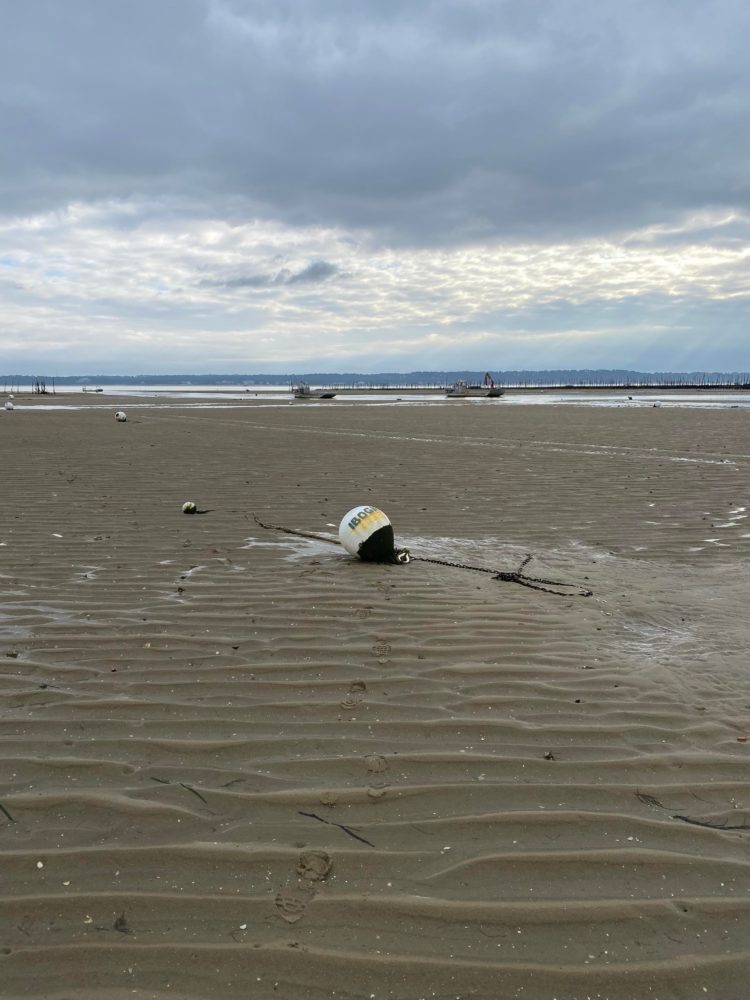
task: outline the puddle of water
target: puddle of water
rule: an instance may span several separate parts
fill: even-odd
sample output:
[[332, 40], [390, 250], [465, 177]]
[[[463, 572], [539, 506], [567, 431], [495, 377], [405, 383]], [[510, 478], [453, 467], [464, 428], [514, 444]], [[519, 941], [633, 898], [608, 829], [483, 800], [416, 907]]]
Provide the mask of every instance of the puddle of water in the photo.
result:
[[206, 568], [206, 565], [197, 565], [185, 571], [180, 574], [181, 579], [185, 579], [189, 578], [193, 575]]
[[631, 621], [623, 624], [623, 630], [631, 634], [624, 642], [630, 650], [640, 655], [647, 654], [651, 655], [664, 653], [691, 640], [692, 636], [691, 631], [687, 628], [673, 628], [652, 623]]
[[[294, 536], [284, 536], [274, 540], [265, 541], [252, 538], [246, 539], [246, 543], [239, 548], [244, 549], [260, 548], [269, 549], [285, 549], [288, 554], [284, 557], [287, 562], [311, 557], [332, 556], [342, 558], [343, 550], [338, 546], [322, 541]], [[336, 542], [337, 538], [331, 534], [331, 542]]]

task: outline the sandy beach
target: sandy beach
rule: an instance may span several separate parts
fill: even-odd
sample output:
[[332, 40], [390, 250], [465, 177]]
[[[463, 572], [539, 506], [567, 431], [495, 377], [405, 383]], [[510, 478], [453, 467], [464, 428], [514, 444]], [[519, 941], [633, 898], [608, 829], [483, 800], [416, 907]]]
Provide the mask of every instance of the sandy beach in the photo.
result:
[[[750, 971], [750, 678], [748, 672], [750, 574], [750, 412], [744, 409], [525, 407], [499, 402], [308, 406], [142, 407], [108, 396], [101, 409], [76, 410], [72, 394], [69, 410], [0, 412], [2, 511], [0, 518], [0, 994], [68, 1000], [287, 998], [291, 1000], [511, 1000], [747, 1000]], [[509, 572], [530, 555], [527, 573], [592, 589], [591, 597], [537, 591], [475, 571], [416, 561], [406, 566], [372, 566], [349, 559], [338, 546], [263, 529], [254, 520], [333, 536], [343, 513], [362, 501], [382, 508], [414, 555]], [[189, 499], [206, 513], [186, 517], [180, 506]]]

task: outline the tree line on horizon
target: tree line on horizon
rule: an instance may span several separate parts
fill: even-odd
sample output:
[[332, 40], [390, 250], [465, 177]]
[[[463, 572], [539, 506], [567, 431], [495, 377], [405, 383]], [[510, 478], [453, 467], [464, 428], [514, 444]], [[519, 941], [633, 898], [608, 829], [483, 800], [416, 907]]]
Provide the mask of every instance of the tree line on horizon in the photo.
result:
[[[213, 373], [137, 375], [84, 375], [48, 376], [12, 374], [0, 376], [5, 386], [18, 386], [43, 380], [52, 384], [81, 386], [122, 384], [141, 385], [157, 384], [174, 385], [192, 384], [196, 385], [219, 384], [252, 386], [290, 384], [302, 381], [312, 384], [370, 387], [388, 385], [406, 387], [446, 385], [461, 378], [469, 384], [482, 382], [485, 372], [470, 370], [420, 370], [407, 372], [361, 373], [357, 372], [260, 373]], [[623, 369], [523, 369], [491, 372], [497, 385], [524, 387], [589, 387], [594, 386], [645, 387], [653, 385], [664, 386], [707, 386], [726, 385], [750, 387], [750, 372], [645, 372]]]

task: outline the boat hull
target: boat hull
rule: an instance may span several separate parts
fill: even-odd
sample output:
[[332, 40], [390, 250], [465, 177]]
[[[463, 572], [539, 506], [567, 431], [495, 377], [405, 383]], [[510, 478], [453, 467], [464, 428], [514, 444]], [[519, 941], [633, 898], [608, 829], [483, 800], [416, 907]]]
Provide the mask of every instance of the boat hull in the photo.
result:
[[453, 399], [472, 398], [500, 398], [504, 393], [504, 389], [497, 387], [490, 388], [478, 386], [471, 386], [464, 389], [457, 390], [450, 388], [446, 390], [446, 396]]

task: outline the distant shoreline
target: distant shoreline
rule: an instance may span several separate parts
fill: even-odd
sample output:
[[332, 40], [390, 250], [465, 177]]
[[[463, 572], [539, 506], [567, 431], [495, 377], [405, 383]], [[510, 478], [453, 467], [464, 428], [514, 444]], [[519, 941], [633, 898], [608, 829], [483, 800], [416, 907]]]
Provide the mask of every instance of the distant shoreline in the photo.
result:
[[[547, 393], [572, 394], [621, 393], [626, 396], [661, 394], [679, 394], [687, 392], [750, 392], [750, 383], [682, 384], [624, 385], [533, 385], [529, 386], [503, 385], [504, 397], [515, 395], [538, 395]], [[258, 385], [254, 387], [207, 384], [176, 384], [171, 386], [142, 384], [104, 383], [97, 395], [113, 396], [120, 390], [127, 395], [138, 392], [146, 394], [173, 395], [208, 392], [212, 395], [237, 395], [242, 392], [249, 397], [292, 392], [291, 387], [279, 384]], [[397, 384], [365, 386], [339, 385], [328, 383], [311, 383], [313, 389], [329, 389], [339, 396], [366, 395], [374, 396], [397, 393], [406, 393], [410, 395], [444, 396], [447, 386], [401, 385]], [[88, 398], [95, 394], [95, 389], [67, 384], [61, 384], [42, 393], [23, 385], [6, 388], [6, 392], [25, 397], [51, 396], [59, 392], [67, 397], [82, 396]]]
[[[486, 372], [469, 370], [414, 370], [363, 373], [347, 371], [290, 372], [273, 374], [251, 373], [120, 374], [72, 374], [64, 375], [7, 373], [0, 375], [0, 383], [6, 392], [60, 388], [94, 391], [99, 387], [112, 386], [149, 389], [156, 386], [162, 391], [189, 389], [195, 391], [208, 386], [215, 390], [235, 391], [239, 389], [254, 391], [285, 388], [303, 382], [313, 386], [352, 392], [417, 391], [441, 391], [459, 379], [474, 385], [484, 383]], [[601, 369], [495, 369], [488, 373], [498, 387], [514, 391], [535, 392], [543, 390], [566, 391], [705, 391], [750, 389], [750, 371], [638, 371], [620, 368]]]

